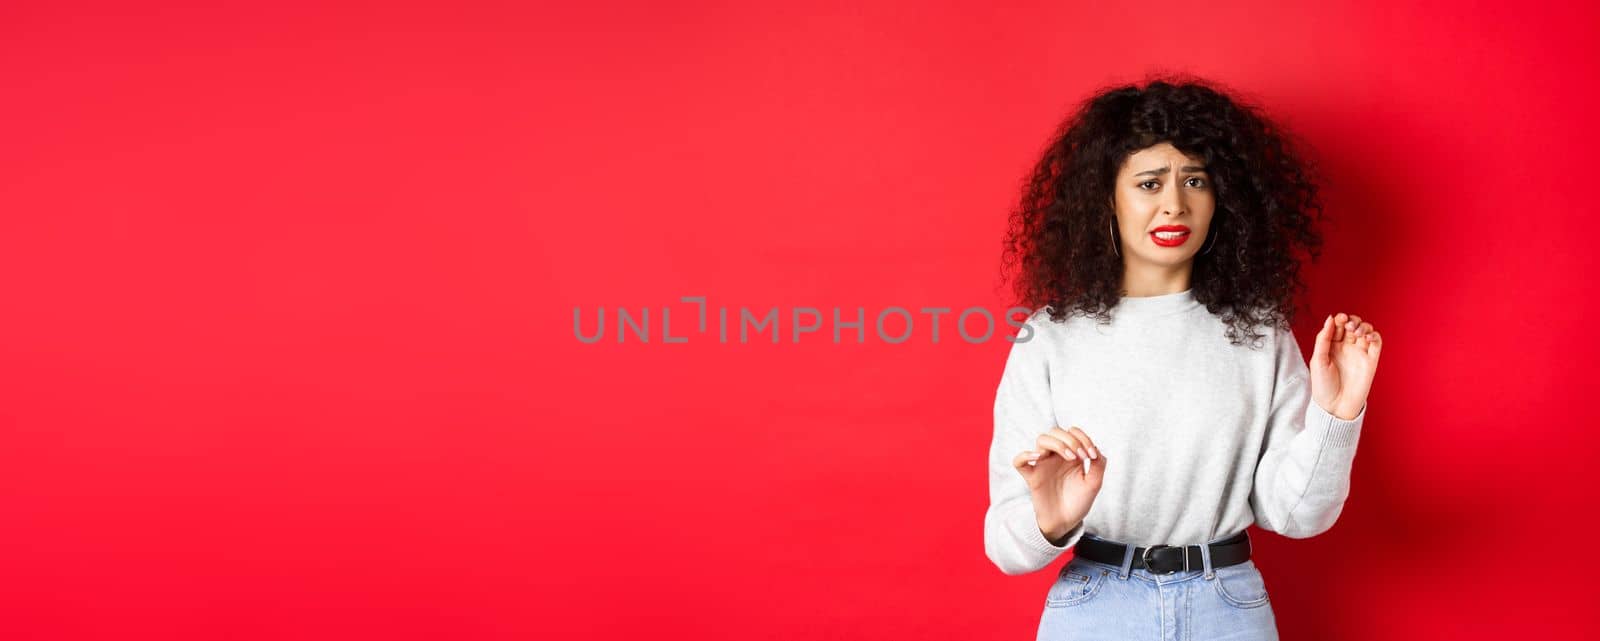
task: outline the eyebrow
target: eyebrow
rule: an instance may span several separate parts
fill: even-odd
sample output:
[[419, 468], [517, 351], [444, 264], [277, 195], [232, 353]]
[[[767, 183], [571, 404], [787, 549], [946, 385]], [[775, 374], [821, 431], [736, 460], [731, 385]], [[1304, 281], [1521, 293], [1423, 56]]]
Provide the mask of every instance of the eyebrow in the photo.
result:
[[[1166, 174], [1170, 167], [1160, 167], [1162, 168], [1148, 170], [1135, 174], [1135, 176], [1142, 176], [1147, 175], [1158, 176]], [[1190, 165], [1182, 167], [1182, 171], [1187, 172], [1204, 172], [1208, 169], [1203, 166], [1196, 166]]]

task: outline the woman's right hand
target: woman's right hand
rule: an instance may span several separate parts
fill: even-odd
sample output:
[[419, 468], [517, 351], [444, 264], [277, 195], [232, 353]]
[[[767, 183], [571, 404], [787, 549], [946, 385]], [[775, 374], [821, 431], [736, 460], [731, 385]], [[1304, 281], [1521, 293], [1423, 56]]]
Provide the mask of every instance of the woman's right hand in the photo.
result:
[[1056, 426], [1036, 439], [1036, 449], [1019, 453], [1013, 460], [1013, 465], [1026, 480], [1042, 532], [1053, 541], [1064, 535], [1084, 519], [1092, 506], [1104, 480], [1105, 459], [1085, 432], [1076, 426], [1066, 430]]

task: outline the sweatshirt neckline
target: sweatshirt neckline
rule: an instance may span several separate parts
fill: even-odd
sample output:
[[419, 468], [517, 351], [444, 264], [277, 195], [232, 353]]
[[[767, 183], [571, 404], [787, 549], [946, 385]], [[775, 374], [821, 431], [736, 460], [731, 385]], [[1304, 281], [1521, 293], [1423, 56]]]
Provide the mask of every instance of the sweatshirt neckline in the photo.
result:
[[1200, 306], [1191, 288], [1178, 292], [1152, 296], [1131, 297], [1127, 296], [1121, 297], [1116, 308], [1116, 315], [1123, 318], [1143, 318], [1166, 315], [1193, 309]]

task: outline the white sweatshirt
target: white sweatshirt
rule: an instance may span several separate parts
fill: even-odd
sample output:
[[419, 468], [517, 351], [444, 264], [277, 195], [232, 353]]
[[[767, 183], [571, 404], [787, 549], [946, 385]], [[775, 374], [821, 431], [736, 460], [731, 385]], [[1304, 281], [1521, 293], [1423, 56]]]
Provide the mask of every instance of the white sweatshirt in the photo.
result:
[[[1350, 474], [1366, 405], [1352, 421], [1337, 419], [1311, 400], [1308, 364], [1292, 332], [1261, 325], [1254, 331], [1266, 334], [1257, 347], [1229, 344], [1223, 322], [1194, 298], [1192, 289], [1175, 294], [1121, 298], [1106, 327], [1083, 315], [1052, 323], [1045, 311], [1037, 312], [1012, 346], [999, 383], [994, 409], [995, 426], [988, 459], [990, 500], [984, 523], [985, 554], [1005, 575], [1034, 572], [1051, 563], [1088, 532], [1102, 538], [1143, 546], [1201, 544], [1234, 535], [1252, 523], [1291, 538], [1311, 537], [1329, 529], [1337, 519], [1350, 490]], [[1041, 533], [1026, 483], [1010, 462], [1017, 453], [1036, 448], [1036, 437], [1054, 426], [1084, 429], [1107, 459], [1103, 486], [1086, 518], [1055, 545]]]

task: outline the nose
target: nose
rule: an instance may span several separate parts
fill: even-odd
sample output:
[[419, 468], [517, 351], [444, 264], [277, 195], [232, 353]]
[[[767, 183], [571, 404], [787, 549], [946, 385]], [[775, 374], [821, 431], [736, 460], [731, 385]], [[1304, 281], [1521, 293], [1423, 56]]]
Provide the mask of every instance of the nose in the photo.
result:
[[1163, 211], [1167, 216], [1176, 216], [1186, 212], [1184, 196], [1181, 189], [1174, 189], [1169, 192], [1162, 204]]

